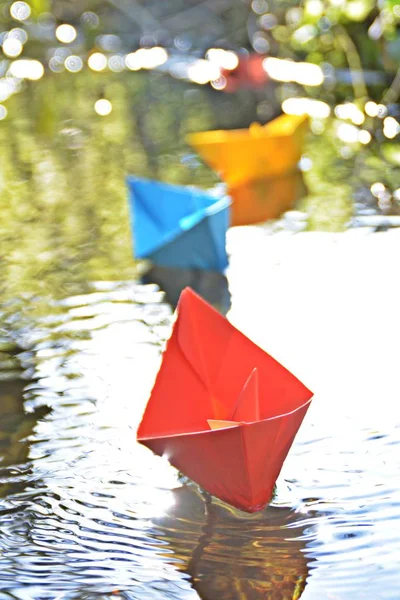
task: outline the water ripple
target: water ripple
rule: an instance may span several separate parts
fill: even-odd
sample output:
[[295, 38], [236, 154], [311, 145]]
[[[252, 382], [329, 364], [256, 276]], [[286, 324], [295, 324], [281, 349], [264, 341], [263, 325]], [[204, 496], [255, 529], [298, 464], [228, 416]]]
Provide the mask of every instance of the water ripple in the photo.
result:
[[37, 599], [101, 598], [153, 600], [158, 598], [239, 600], [280, 599], [398, 598], [392, 590], [400, 590], [400, 534], [397, 526], [400, 503], [399, 462], [393, 455], [400, 443], [400, 427], [372, 429], [363, 422], [357, 427], [351, 415], [343, 419], [339, 430], [336, 422], [321, 420], [321, 410], [312, 408], [283, 469], [273, 503], [264, 512], [248, 516], [202, 494], [198, 487], [182, 480], [167, 462], [136, 443], [135, 433], [159, 364], [161, 350], [171, 328], [171, 311], [155, 287], [112, 282], [93, 285], [92, 293], [68, 298], [52, 307], [57, 314], [38, 319], [26, 360], [31, 361], [32, 380], [16, 387], [13, 417], [0, 431], [7, 446], [0, 469], [0, 549], [0, 598]]

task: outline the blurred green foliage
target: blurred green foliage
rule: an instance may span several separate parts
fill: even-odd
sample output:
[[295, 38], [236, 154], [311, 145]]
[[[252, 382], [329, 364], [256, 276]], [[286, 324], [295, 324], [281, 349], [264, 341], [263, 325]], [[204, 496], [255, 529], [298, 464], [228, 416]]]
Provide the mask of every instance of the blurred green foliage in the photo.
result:
[[[273, 116], [286, 98], [307, 97], [324, 101], [332, 116], [314, 119], [306, 152], [311, 168], [305, 173], [310, 194], [302, 206], [310, 215], [311, 228], [342, 229], [359, 201], [383, 212], [398, 212], [400, 203], [399, 110], [400, 75], [395, 73], [400, 59], [400, 4], [394, 0], [309, 0], [299, 3], [282, 0], [216, 0], [211, 12], [204, 2], [162, 1], [78, 0], [74, 2], [39, 0], [27, 2], [0, 2], [0, 39], [4, 55], [0, 60], [0, 206], [2, 217], [0, 224], [0, 292], [5, 301], [21, 297], [63, 297], [85, 289], [91, 280], [135, 277], [136, 269], [132, 254], [124, 177], [131, 172], [172, 182], [210, 186], [219, 180], [193, 153], [184, 142], [186, 132], [205, 129], [245, 127], [254, 120]], [[159, 44], [182, 56], [202, 57], [211, 45], [257, 52], [321, 65], [325, 77], [321, 86], [301, 86], [290, 82], [226, 95], [211, 88], [181, 81], [159, 72], [131, 72], [124, 65], [124, 53]], [[18, 80], [8, 69], [20, 58], [39, 59], [46, 68], [38, 81]], [[93, 73], [86, 62], [94, 50], [116, 60], [117, 68]], [[76, 36], [67, 43], [56, 38], [57, 26], [68, 23], [73, 26]], [[99, 98], [110, 101], [111, 113], [103, 117], [93, 109]], [[72, 57], [79, 59], [77, 72], [67, 72], [64, 61]], [[7, 50], [6, 39], [22, 40], [20, 48]]]
[[[74, 75], [66, 73], [29, 84], [24, 92], [13, 96], [8, 103], [8, 118], [0, 123], [0, 146], [3, 152], [0, 167], [0, 250], [2, 258], [0, 265], [1, 297], [6, 301], [24, 297], [40, 304], [43, 298], [63, 297], [89, 290], [90, 281], [103, 279], [129, 279], [137, 275], [132, 253], [125, 175], [131, 173], [183, 184], [193, 184], [206, 187], [214, 185], [219, 179], [194, 156], [184, 139], [186, 132], [214, 127], [220, 113], [234, 125], [241, 116], [241, 103], [233, 99], [204, 88], [177, 82], [166, 76], [154, 73], [114, 75], [84, 72]], [[108, 97], [114, 109], [106, 118], [95, 113], [94, 104], [99, 97]], [[317, 171], [313, 170], [309, 183], [317, 191], [322, 183]], [[321, 174], [330, 157], [325, 151]]]
[[400, 24], [400, 2], [396, 0], [307, 0], [301, 3], [276, 0], [253, 0], [252, 5], [253, 9], [252, 28], [253, 42], [263, 36], [266, 42], [266, 49], [274, 55], [278, 55], [302, 59], [313, 63], [330, 65], [335, 68], [354, 67], [366, 69], [377, 69], [390, 74], [396, 71], [400, 56], [399, 30]]
[[[0, 166], [0, 253], [0, 294], [5, 301], [27, 294], [32, 297], [61, 297], [87, 290], [88, 282], [99, 279], [128, 279], [135, 276], [135, 264], [133, 260], [125, 176], [130, 173], [186, 184], [209, 186], [217, 181], [215, 174], [195, 159], [183, 139], [189, 130], [209, 128], [214, 122], [215, 112], [222, 111], [227, 98], [222, 97], [215, 103], [215, 96], [207, 90], [179, 83], [163, 75], [142, 73], [114, 75], [85, 72], [74, 75], [67, 73], [30, 83], [22, 93], [12, 96], [8, 103], [8, 117], [0, 123], [0, 144], [2, 155]], [[107, 97], [112, 103], [112, 112], [105, 118], [95, 113], [94, 104], [99, 97]]]

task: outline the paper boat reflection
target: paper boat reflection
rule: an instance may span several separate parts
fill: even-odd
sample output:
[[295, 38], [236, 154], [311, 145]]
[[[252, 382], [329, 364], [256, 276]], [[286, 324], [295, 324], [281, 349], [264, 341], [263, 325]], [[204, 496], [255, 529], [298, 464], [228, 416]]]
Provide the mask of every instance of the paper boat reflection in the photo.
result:
[[178, 306], [178, 315], [153, 389], [137, 434], [138, 440], [160, 456], [165, 456], [177, 468], [213, 495], [234, 506], [248, 512], [260, 511], [270, 500], [275, 482], [298, 429], [309, 406], [312, 394], [300, 381], [268, 354], [254, 344], [189, 288], [182, 293]]
[[164, 546], [164, 559], [189, 576], [191, 584], [202, 600], [216, 598], [223, 600], [265, 600], [270, 599], [299, 600], [306, 586], [310, 560], [305, 553], [306, 545], [304, 538], [304, 515], [284, 506], [268, 506], [264, 511], [251, 515], [246, 515], [215, 499], [211, 501], [192, 484], [173, 490], [174, 502], [163, 516], [155, 519], [155, 534]]
[[263, 126], [257, 123], [252, 124], [248, 129], [208, 131], [190, 134], [187, 138], [189, 143], [200, 155], [207, 164], [230, 186], [236, 186], [252, 180], [261, 180], [281, 175], [290, 172], [294, 169], [301, 158], [305, 136], [308, 130], [308, 117], [304, 115], [282, 115]]
[[248, 225], [278, 218], [286, 211], [292, 209], [297, 201], [307, 193], [307, 189], [301, 171], [296, 169], [290, 173], [267, 179], [250, 181], [237, 186], [231, 186], [228, 191], [232, 199], [231, 216], [231, 226]]
[[135, 257], [149, 259], [155, 264], [172, 267], [193, 268], [222, 272], [229, 265], [225, 247], [225, 238], [230, 219], [229, 210], [230, 200], [227, 196], [222, 197], [196, 188], [172, 185], [134, 177], [127, 177], [131, 213], [132, 230]]
[[198, 294], [208, 302], [222, 314], [226, 314], [229, 310], [231, 306], [231, 297], [226, 276], [221, 273], [214, 271], [207, 271], [199, 269], [184, 269], [154, 265], [141, 277], [143, 284], [154, 283], [160, 287], [165, 293], [167, 302], [175, 309], [183, 288], [190, 287]]

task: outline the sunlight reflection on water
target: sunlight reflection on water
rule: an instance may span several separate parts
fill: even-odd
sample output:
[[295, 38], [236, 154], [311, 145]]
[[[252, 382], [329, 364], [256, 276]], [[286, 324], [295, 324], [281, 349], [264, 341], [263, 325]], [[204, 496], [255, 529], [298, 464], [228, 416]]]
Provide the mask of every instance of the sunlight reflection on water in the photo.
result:
[[[93, 284], [91, 293], [69, 297], [57, 304], [57, 315], [38, 318], [30, 334], [34, 372], [23, 393], [27, 412], [46, 404], [52, 411], [33, 420], [33, 428], [18, 438], [27, 451], [1, 470], [2, 483], [8, 482], [0, 501], [0, 589], [10, 598], [188, 598], [221, 599], [301, 598], [305, 600], [398, 598], [400, 591], [399, 558], [399, 465], [400, 431], [395, 397], [398, 386], [391, 340], [396, 338], [396, 325], [388, 311], [379, 311], [379, 320], [373, 318], [377, 308], [395, 296], [394, 268], [396, 235], [380, 234], [352, 239], [357, 234], [274, 234], [260, 228], [243, 228], [230, 232], [231, 268], [227, 271], [233, 305], [227, 317], [301, 377], [317, 394], [279, 478], [277, 495], [270, 507], [256, 515], [245, 515], [201, 494], [196, 486], [183, 483], [170, 465], [135, 442], [135, 432], [157, 370], [162, 346], [169, 334], [172, 313], [155, 286], [118, 282]], [[13, 447], [15, 426], [7, 441]], [[262, 252], [263, 260], [249, 260]]]
[[[399, 475], [400, 428], [399, 423], [397, 353], [393, 350], [400, 331], [389, 304], [399, 291], [394, 276], [399, 233], [391, 230], [387, 235], [371, 234], [366, 230], [335, 234], [316, 233], [269, 235], [268, 228], [255, 232], [244, 229], [230, 231], [232, 259], [228, 275], [233, 302], [228, 318], [301, 378], [316, 394], [297, 439], [296, 451], [290, 453], [281, 475], [293, 484], [293, 490], [305, 511], [316, 515], [303, 521], [309, 556], [317, 558], [303, 598], [395, 598], [400, 594], [399, 554], [399, 535], [394, 524], [397, 520], [400, 502]], [[249, 257], [262, 254], [263, 258], [254, 263]], [[387, 586], [381, 584], [387, 577]]]

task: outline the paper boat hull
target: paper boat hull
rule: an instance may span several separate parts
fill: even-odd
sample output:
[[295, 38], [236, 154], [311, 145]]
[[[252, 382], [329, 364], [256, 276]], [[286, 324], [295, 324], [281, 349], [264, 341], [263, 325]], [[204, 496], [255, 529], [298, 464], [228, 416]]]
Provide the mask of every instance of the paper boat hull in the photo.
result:
[[214, 496], [243, 511], [252, 513], [263, 509], [271, 499], [274, 486], [286, 457], [309, 406], [309, 402], [291, 414], [274, 419], [227, 429], [154, 439], [138, 439], [159, 456], [167, 457], [171, 464]]
[[249, 225], [270, 220], [279, 218], [284, 212], [293, 208], [296, 202], [306, 194], [306, 188], [301, 171], [296, 171], [274, 178], [246, 182], [240, 185], [227, 188], [232, 199], [231, 216], [231, 226]]
[[230, 199], [226, 196], [218, 196], [207, 191], [192, 187], [172, 185], [135, 177], [127, 177], [131, 222], [131, 226], [134, 254], [136, 258], [143, 258], [152, 260], [154, 264], [169, 267], [202, 269], [212, 271], [223, 272], [228, 263], [225, 245], [226, 232], [230, 222]]
[[[236, 507], [248, 512], [254, 512], [263, 508], [270, 500], [273, 488], [287, 454], [312, 398], [312, 392], [281, 364], [237, 330], [221, 315], [187, 287], [182, 293], [178, 306], [178, 314], [149, 400], [137, 432], [137, 440], [164, 458], [211, 494]], [[209, 421], [237, 421], [237, 426], [224, 428], [210, 429]]]
[[257, 180], [274, 177], [290, 172], [296, 167], [302, 155], [305, 136], [308, 130], [308, 117], [284, 115], [264, 126], [252, 127], [246, 130], [222, 131], [212, 131], [195, 133], [188, 136], [188, 141], [210, 167], [230, 186], [236, 186], [252, 180]]
[[167, 267], [187, 268], [219, 272], [222, 273], [228, 265], [225, 243], [229, 219], [228, 209], [206, 217], [188, 230], [180, 232], [176, 237], [154, 252], [148, 254], [148, 258], [156, 265]]

